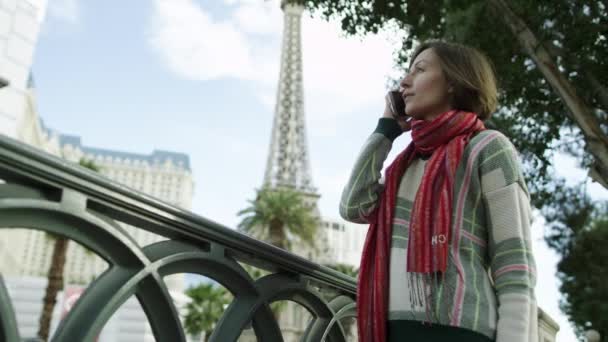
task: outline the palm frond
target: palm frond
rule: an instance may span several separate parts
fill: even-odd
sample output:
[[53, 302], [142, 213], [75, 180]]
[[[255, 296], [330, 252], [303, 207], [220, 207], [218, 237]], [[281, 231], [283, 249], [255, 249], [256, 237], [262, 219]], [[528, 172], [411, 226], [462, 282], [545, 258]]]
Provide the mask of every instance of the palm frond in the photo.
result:
[[[298, 240], [312, 246], [315, 241], [316, 230], [319, 224], [319, 220], [310, 207], [306, 205], [302, 194], [292, 189], [286, 188], [263, 188], [257, 191], [256, 200], [248, 200], [249, 206], [238, 212], [238, 215], [243, 217], [238, 226], [239, 230], [253, 235], [255, 233], [259, 236], [268, 236], [270, 241], [274, 241], [283, 246], [289, 246], [291, 241], [281, 237], [296, 236]], [[284, 230], [280, 237], [272, 236], [270, 226], [277, 224]]]

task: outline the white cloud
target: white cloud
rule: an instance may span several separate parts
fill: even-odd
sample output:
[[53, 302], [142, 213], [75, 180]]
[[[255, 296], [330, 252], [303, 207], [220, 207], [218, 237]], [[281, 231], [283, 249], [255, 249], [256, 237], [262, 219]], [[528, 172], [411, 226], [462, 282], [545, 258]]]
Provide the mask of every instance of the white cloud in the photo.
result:
[[190, 0], [158, 0], [154, 3], [156, 11], [152, 20], [152, 26], [150, 34], [150, 43], [159, 52], [171, 71], [184, 78], [198, 80], [207, 80], [225, 77], [240, 77], [249, 78], [252, 68], [249, 44], [242, 32], [238, 31], [232, 22], [223, 22], [215, 20], [201, 7]]
[[238, 26], [247, 33], [254, 34], [275, 34], [281, 31], [282, 16], [277, 4], [273, 2], [267, 1], [262, 2], [256, 1], [257, 2], [244, 3], [237, 8], [234, 13], [234, 18]]
[[363, 38], [355, 37], [344, 37], [337, 22], [329, 23], [320, 19], [304, 18], [303, 23], [303, 61], [305, 70], [304, 77], [306, 87], [313, 92], [319, 92], [339, 97], [341, 101], [346, 100], [356, 106], [362, 103], [367, 103], [374, 99], [382, 98], [386, 75], [391, 72], [393, 65], [392, 53], [394, 49], [382, 35], [370, 35]]
[[[249, 4], [256, 3], [260, 3], [260, 1], [258, 0], [224, 0], [224, 3], [228, 5], [243, 4]], [[270, 1], [266, 0], [265, 2], [269, 2]]]
[[[225, 0], [232, 6], [229, 18], [221, 22], [192, 0], [157, 0], [155, 13], [151, 28], [150, 41], [152, 45], [167, 63], [168, 67], [180, 77], [197, 80], [207, 80], [225, 78], [236, 78], [253, 82], [257, 88], [263, 102], [275, 97], [278, 78], [282, 24], [282, 14], [277, 1]], [[302, 24], [303, 63], [306, 107], [314, 110], [306, 113], [312, 122], [319, 122], [333, 116], [338, 117], [366, 104], [382, 101], [386, 78], [393, 68], [394, 40], [383, 34], [361, 38], [343, 36], [339, 24], [311, 18], [304, 14]], [[327, 120], [321, 127], [327, 129]]]
[[81, 15], [81, 8], [78, 0], [50, 0], [48, 7], [48, 13], [50, 17], [72, 24], [75, 24], [79, 22]]
[[257, 96], [260, 101], [261, 104], [266, 108], [270, 110], [273, 110], [275, 106], [276, 100], [276, 96], [266, 89], [264, 90], [260, 90], [256, 92]]

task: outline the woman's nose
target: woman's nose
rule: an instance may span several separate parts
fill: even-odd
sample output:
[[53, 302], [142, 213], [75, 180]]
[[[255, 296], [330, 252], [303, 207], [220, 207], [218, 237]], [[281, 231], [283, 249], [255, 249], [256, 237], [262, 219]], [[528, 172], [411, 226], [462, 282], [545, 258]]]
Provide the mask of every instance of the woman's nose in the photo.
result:
[[400, 84], [400, 88], [405, 89], [411, 87], [411, 79], [409, 74], [408, 74], [400, 81], [399, 86]]

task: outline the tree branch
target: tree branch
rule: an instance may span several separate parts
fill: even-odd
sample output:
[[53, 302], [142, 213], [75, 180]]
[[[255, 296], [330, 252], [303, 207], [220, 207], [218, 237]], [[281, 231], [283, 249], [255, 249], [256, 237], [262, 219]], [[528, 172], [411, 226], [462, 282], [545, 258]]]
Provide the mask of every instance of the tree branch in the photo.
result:
[[577, 60], [568, 60], [566, 51], [562, 48], [550, 41], [548, 41], [544, 44], [551, 56], [563, 58], [568, 65], [575, 71], [582, 74], [584, 78], [592, 89], [594, 95], [596, 95], [600, 103], [599, 110], [608, 111], [608, 88], [601, 84], [595, 75], [586, 68], [581, 67], [581, 63]]
[[581, 129], [586, 141], [587, 149], [594, 157], [595, 164], [588, 175], [608, 189], [608, 136], [602, 132], [599, 120], [592, 110], [576, 92], [565, 76], [560, 73], [552, 55], [520, 17], [514, 13], [505, 0], [488, 0], [497, 16], [501, 18], [513, 33], [524, 50], [533, 60], [546, 79], [562, 100], [571, 113], [574, 120]]
[[596, 94], [599, 101], [601, 105], [601, 109], [604, 111], [608, 111], [608, 88], [601, 84], [594, 74], [587, 70], [584, 70], [584, 77], [589, 83], [592, 88], [592, 91]]

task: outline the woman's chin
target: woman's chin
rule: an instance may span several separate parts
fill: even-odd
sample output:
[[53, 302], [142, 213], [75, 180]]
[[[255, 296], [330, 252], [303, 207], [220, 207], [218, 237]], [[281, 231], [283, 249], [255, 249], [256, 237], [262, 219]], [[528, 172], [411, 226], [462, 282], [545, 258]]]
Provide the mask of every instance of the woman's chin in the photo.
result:
[[429, 115], [429, 111], [406, 111], [406, 115], [411, 118], [416, 120], [420, 120], [431, 121], [437, 117], [437, 115]]
[[406, 111], [406, 116], [408, 117], [412, 117], [410, 118], [418, 120], [422, 120], [424, 119], [424, 115], [415, 111], [409, 111], [411, 112]]

